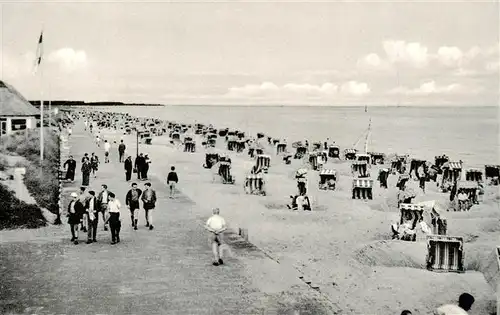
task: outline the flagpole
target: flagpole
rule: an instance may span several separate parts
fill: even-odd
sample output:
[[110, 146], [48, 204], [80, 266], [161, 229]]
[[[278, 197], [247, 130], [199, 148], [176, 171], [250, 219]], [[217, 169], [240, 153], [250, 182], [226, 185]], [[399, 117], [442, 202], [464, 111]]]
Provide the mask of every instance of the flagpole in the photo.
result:
[[44, 159], [44, 107], [43, 100], [44, 96], [43, 91], [43, 68], [41, 63], [43, 56], [43, 24], [42, 29], [38, 43], [37, 52], [37, 68], [40, 72], [40, 129], [40, 160], [43, 161]]
[[43, 93], [43, 67], [40, 67], [40, 85], [41, 91], [40, 110], [41, 116], [40, 137], [40, 158], [42, 162], [44, 159], [44, 129], [43, 131], [44, 125], [44, 114]]
[[49, 98], [48, 102], [49, 102], [48, 109], [49, 113], [48, 111], [48, 119], [49, 131], [51, 128], [51, 116], [52, 112], [51, 103], [51, 86], [49, 83], [48, 98]]

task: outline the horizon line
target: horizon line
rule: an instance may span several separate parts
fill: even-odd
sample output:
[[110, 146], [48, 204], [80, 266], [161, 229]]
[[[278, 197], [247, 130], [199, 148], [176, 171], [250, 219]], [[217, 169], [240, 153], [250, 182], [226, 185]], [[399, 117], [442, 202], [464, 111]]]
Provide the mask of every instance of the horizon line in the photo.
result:
[[[167, 104], [155, 102], [139, 102], [109, 101], [104, 100], [100, 101], [65, 100], [43, 100], [44, 103], [53, 102], [83, 102], [83, 104], [69, 104], [69, 106], [114, 106], [159, 106], [220, 106], [218, 107], [224, 106], [267, 107], [500, 107], [500, 104], [484, 104], [480, 105], [468, 104], [370, 104], [372, 105], [364, 104], [290, 104], [213, 104], [181, 104], [167, 103]], [[29, 100], [29, 102], [39, 102], [42, 100]], [[101, 104], [99, 103], [116, 103], [114, 104]]]

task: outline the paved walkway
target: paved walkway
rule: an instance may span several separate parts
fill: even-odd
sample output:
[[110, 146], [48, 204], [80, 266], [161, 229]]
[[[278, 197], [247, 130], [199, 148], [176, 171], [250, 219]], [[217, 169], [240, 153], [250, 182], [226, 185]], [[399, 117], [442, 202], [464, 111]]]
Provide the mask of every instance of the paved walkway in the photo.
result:
[[[144, 215], [141, 211], [138, 231], [132, 230], [128, 209], [122, 210], [122, 223], [121, 242], [115, 246], [110, 245], [110, 233], [103, 231], [100, 221], [97, 239], [98, 243], [73, 245], [70, 241], [69, 227], [64, 219], [64, 225], [32, 230], [0, 231], [0, 314], [238, 314], [334, 314], [339, 311], [319, 293], [313, 290], [302, 282], [295, 271], [283, 267], [267, 257], [260, 251], [234, 234], [227, 235], [226, 240], [232, 250], [232, 257], [227, 257], [223, 266], [216, 267], [211, 265], [211, 254], [206, 233], [202, 226], [210, 213], [202, 217], [190, 210], [198, 206], [181, 193], [176, 199], [167, 199], [167, 190], [159, 179], [151, 178], [153, 188], [157, 190], [158, 202], [154, 217], [155, 229], [151, 231], [144, 227]], [[97, 178], [91, 178], [91, 189], [99, 191], [100, 185], [106, 183], [124, 205], [124, 197], [131, 184], [125, 182], [123, 165], [117, 162], [116, 152], [112, 152], [110, 164], [101, 163]], [[83, 130], [83, 124], [78, 122], [69, 141], [70, 152], [79, 163], [84, 152], [96, 152], [104, 163], [103, 149], [97, 148], [90, 135]], [[75, 183], [65, 185], [64, 194], [66, 199], [72, 191], [76, 191], [81, 183], [81, 175], [78, 171]], [[80, 234], [80, 240], [86, 240], [86, 235]], [[136, 148], [128, 148], [134, 153]]]

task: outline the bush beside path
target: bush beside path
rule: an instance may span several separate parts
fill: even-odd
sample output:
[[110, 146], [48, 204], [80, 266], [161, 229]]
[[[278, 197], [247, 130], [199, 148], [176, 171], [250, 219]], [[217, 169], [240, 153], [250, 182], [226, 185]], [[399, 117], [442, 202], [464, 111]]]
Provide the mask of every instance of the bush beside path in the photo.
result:
[[[211, 254], [206, 234], [201, 225], [211, 213], [209, 208], [205, 217], [192, 210], [199, 206], [181, 192], [176, 199], [170, 199], [162, 179], [152, 177], [150, 181], [158, 196], [158, 203], [154, 213], [155, 229], [151, 231], [144, 227], [144, 213], [141, 209], [138, 232], [132, 229], [128, 209], [124, 206], [121, 216], [122, 223], [121, 242], [115, 246], [110, 245], [110, 233], [103, 231], [101, 221], [98, 230], [97, 243], [73, 245], [70, 241], [70, 230], [63, 215], [63, 226], [50, 226], [35, 230], [0, 231], [0, 250], [1, 282], [0, 314], [18, 313], [115, 314], [296, 314], [335, 314], [339, 310], [322, 295], [304, 284], [295, 272], [278, 264], [256, 248], [234, 236], [226, 238], [232, 250], [232, 257], [227, 257], [223, 266], [216, 267], [211, 265]], [[84, 153], [96, 152], [103, 163], [103, 150], [97, 147], [81, 122], [77, 122], [72, 136], [69, 140], [70, 152], [78, 162], [76, 179], [74, 183], [66, 185], [63, 191], [63, 210], [67, 207], [69, 193], [78, 190], [81, 183], [80, 160]], [[91, 178], [90, 188], [98, 192], [102, 184], [107, 184], [123, 204], [130, 183], [125, 182], [123, 165], [118, 163], [115, 150], [111, 152], [111, 164], [101, 163], [97, 178]], [[80, 232], [80, 240], [86, 240], [86, 235]]]

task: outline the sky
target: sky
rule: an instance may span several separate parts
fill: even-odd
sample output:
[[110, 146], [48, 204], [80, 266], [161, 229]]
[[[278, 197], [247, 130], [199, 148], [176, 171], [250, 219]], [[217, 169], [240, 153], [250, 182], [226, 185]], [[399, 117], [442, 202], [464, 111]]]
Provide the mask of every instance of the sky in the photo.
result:
[[[497, 1], [486, 2], [470, 1], [453, 2], [445, 1], [424, 2], [410, 1], [267, 2], [263, 1], [191, 2], [144, 2], [118, 1], [98, 3], [58, 1], [48, 2], [7, 2], [0, 0], [1, 26], [0, 51], [1, 57], [0, 78], [15, 87], [28, 99], [55, 99], [173, 104], [296, 105], [469, 105], [482, 106], [499, 104], [499, 5]], [[43, 27], [43, 61], [37, 73], [33, 74], [38, 38]]]

